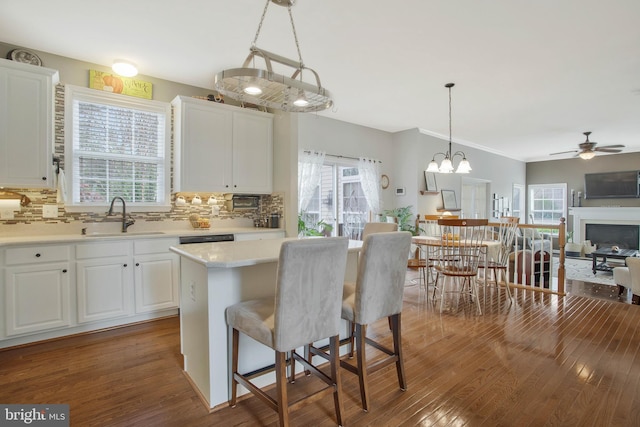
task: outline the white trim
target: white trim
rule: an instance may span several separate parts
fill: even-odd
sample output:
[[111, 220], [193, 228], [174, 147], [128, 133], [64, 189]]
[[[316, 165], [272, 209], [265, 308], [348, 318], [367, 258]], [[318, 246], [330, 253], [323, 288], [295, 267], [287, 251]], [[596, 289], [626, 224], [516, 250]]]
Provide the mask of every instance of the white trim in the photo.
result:
[[69, 197], [65, 202], [65, 210], [69, 212], [90, 212], [102, 207], [108, 208], [109, 202], [102, 204], [74, 203], [73, 196], [76, 183], [73, 177], [73, 164], [74, 114], [73, 103], [78, 100], [93, 103], [110, 105], [156, 113], [164, 116], [164, 160], [163, 165], [164, 169], [162, 203], [144, 203], [128, 202], [128, 208], [129, 212], [137, 212], [170, 211], [171, 205], [171, 103], [143, 99], [85, 88], [66, 84], [65, 89], [65, 168], [67, 172], [66, 178]]

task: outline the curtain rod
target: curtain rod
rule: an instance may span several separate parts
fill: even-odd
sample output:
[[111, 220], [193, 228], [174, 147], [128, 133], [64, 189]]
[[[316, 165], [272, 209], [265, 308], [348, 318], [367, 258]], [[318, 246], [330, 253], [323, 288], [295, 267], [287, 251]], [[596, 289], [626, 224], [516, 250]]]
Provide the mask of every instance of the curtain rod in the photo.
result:
[[[348, 159], [355, 160], [361, 160], [358, 158], [349, 156], [337, 155], [325, 153], [325, 156], [329, 156], [331, 157]], [[309, 150], [304, 150], [304, 153], [310, 154], [313, 152]], [[368, 159], [371, 161], [373, 161], [378, 163], [382, 163], [382, 161], [378, 160], [374, 160]]]

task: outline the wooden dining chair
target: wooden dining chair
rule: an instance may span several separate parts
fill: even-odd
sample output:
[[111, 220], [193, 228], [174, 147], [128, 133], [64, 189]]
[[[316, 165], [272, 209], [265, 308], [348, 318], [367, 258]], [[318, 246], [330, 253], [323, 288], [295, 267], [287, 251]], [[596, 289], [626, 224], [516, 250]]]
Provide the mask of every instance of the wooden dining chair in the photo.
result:
[[[490, 259], [485, 263], [484, 258], [480, 260], [479, 268], [487, 271], [491, 271], [497, 288], [500, 284], [502, 279], [503, 286], [506, 288], [509, 299], [513, 300], [508, 281], [507, 272], [509, 259], [509, 255], [512, 251], [513, 245], [515, 240], [520, 217], [504, 216], [499, 219], [499, 226], [496, 238], [500, 243], [500, 247], [494, 259]], [[489, 278], [485, 277], [485, 287]]]
[[468, 294], [476, 301], [478, 312], [482, 313], [478, 295], [477, 275], [480, 259], [483, 255], [482, 247], [488, 221], [487, 219], [439, 219], [438, 223], [440, 227], [440, 253], [435, 266], [436, 271], [443, 277], [440, 287], [440, 312], [444, 309], [445, 293], [451, 293]]

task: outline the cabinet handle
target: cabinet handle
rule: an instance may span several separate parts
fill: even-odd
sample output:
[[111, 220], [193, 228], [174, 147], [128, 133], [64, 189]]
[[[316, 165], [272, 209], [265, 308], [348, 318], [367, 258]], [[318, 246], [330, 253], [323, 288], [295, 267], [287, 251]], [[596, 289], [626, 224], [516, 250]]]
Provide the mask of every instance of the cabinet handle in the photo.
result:
[[138, 266], [141, 264], [137, 263], [134, 265]]
[[123, 267], [127, 267], [128, 264], [125, 263], [123, 266]]
[[63, 269], [62, 272], [63, 273], [67, 273], [67, 269]]
[[35, 256], [39, 258], [40, 256], [41, 258], [41, 254], [40, 253], [36, 253]]
[[48, 179], [46, 177], [42, 177], [42, 180], [45, 181]]

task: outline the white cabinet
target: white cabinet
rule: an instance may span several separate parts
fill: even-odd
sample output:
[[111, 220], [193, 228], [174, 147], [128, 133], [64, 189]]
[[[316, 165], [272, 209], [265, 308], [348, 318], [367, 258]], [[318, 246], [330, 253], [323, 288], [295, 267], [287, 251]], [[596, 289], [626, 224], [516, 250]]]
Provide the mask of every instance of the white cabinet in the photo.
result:
[[76, 261], [77, 309], [78, 323], [84, 323], [127, 316], [133, 313], [133, 303], [134, 299], [133, 288], [132, 242], [111, 242], [82, 244], [76, 246]]
[[0, 186], [26, 188], [53, 187], [52, 157], [54, 138], [54, 87], [58, 82], [58, 72], [50, 69], [3, 59], [0, 59]]
[[150, 239], [146, 240], [136, 240], [134, 244], [135, 282], [135, 313], [143, 313], [179, 307], [179, 256], [169, 251], [169, 247], [178, 244], [178, 239]]
[[175, 146], [174, 153], [175, 191], [270, 194], [273, 187], [273, 116], [267, 113], [235, 107], [178, 95], [172, 102], [174, 109], [174, 136]]
[[5, 272], [4, 313], [5, 333], [7, 337], [23, 334], [32, 333], [65, 327], [70, 324], [70, 250], [68, 246], [59, 245], [45, 246], [37, 246], [18, 247], [6, 249]]

